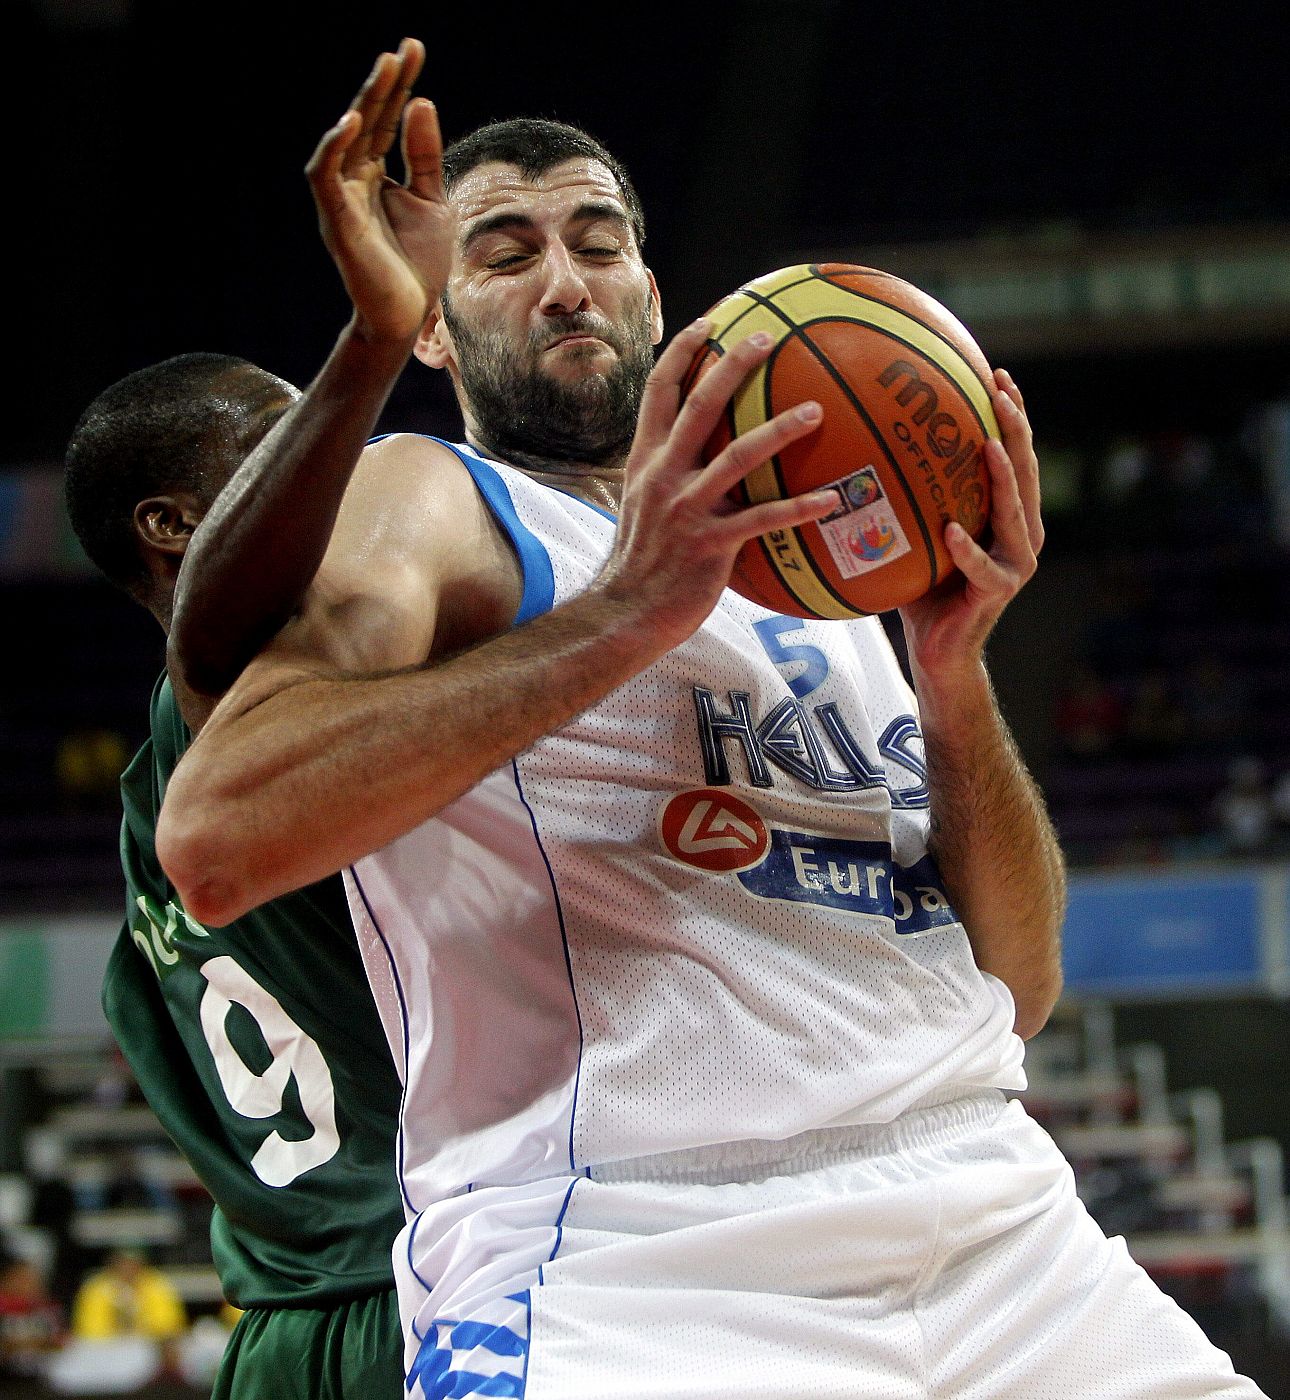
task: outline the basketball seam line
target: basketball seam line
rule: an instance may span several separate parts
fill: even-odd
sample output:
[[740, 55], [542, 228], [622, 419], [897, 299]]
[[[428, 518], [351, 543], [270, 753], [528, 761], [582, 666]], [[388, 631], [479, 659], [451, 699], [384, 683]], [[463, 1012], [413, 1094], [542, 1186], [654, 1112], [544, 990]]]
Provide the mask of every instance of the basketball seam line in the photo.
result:
[[[870, 616], [839, 595], [821, 573], [800, 535], [800, 527], [791, 527], [794, 534], [798, 536], [799, 548], [821, 588], [853, 616]], [[765, 558], [772, 577], [802, 606], [813, 607], [779, 569], [764, 536], [757, 536], [757, 543]], [[791, 335], [780, 341], [774, 348], [763, 366], [764, 412], [767, 419], [773, 416], [772, 391], [772, 367], [784, 345], [791, 340]], [[779, 453], [770, 460], [782, 498], [787, 498], [788, 494]], [[748, 495], [746, 483], [741, 483], [745, 499]]]
[[[721, 331], [721, 335], [727, 335], [760, 304], [765, 304], [762, 294], [750, 291], [746, 285], [731, 294], [731, 299], [740, 296], [747, 296], [752, 303], [743, 310]], [[775, 289], [776, 294], [794, 289], [817, 279], [808, 275]], [[710, 345], [715, 342], [708, 340]]]
[[[922, 512], [886, 440], [856, 394], [823, 353], [808, 336], [802, 334], [797, 323], [793, 322], [768, 299], [745, 288], [744, 293], [759, 302], [790, 326], [790, 337], [797, 336], [835, 382], [869, 428], [887, 458], [906, 496], [927, 552], [930, 574], [929, 588], [935, 586], [937, 564], [935, 550], [928, 528], [922, 517]], [[840, 597], [826, 579], [819, 578], [825, 590], [855, 615], [866, 615]], [[803, 549], [818, 579], [819, 573], [803, 545]], [[799, 527], [793, 527], [795, 535]], [[799, 534], [799, 546], [803, 542]], [[899, 337], [890, 336], [900, 342]], [[823, 320], [839, 318], [819, 318]], [[909, 346], [912, 351], [917, 347]], [[877, 330], [882, 328], [870, 327]]]
[[[980, 377], [955, 343], [934, 326], [920, 319], [904, 308], [884, 300], [867, 292], [863, 292], [832, 280], [820, 271], [819, 265], [810, 264], [813, 278], [845, 292], [858, 299], [869, 300], [892, 311], [913, 319], [929, 333], [948, 347], [971, 374], [974, 380], [979, 383]], [[980, 423], [980, 415], [968, 399], [969, 406]], [[899, 280], [893, 274], [879, 274], [894, 280]], [[985, 425], [981, 421], [981, 428], [985, 430]], [[967, 399], [966, 392], [962, 396]]]

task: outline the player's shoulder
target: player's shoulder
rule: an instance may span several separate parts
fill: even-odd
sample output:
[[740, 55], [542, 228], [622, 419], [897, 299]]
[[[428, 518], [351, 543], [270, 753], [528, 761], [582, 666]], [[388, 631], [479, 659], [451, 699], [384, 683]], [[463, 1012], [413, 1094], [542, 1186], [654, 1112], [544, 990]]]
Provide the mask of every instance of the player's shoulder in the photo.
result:
[[347, 490], [325, 557], [303, 606], [301, 621], [314, 620], [330, 635], [329, 654], [340, 648], [354, 672], [419, 664], [440, 647], [470, 643], [498, 631], [500, 618], [514, 617], [517, 564], [499, 536], [487, 504], [476, 484], [473, 455], [437, 439], [398, 433], [370, 444], [364, 451]]
[[484, 509], [471, 472], [459, 452], [442, 440], [413, 433], [399, 433], [375, 440], [364, 449], [348, 483], [336, 520], [325, 561], [324, 573], [358, 569], [367, 577], [398, 575], [409, 567], [416, 573], [434, 572], [446, 553], [451, 552], [464, 529], [471, 529]]
[[332, 568], [343, 559], [396, 569], [403, 558], [428, 566], [442, 547], [451, 543], [461, 523], [478, 515], [481, 505], [471, 474], [460, 455], [442, 440], [413, 433], [398, 433], [375, 440], [364, 449], [350, 479], [339, 510], [328, 555]]
[[378, 484], [390, 492], [416, 492], [431, 484], [440, 489], [457, 485], [463, 488], [470, 487], [471, 476], [460, 449], [443, 439], [414, 432], [389, 433], [373, 440], [363, 450], [351, 482], [372, 489]]
[[433, 471], [436, 466], [443, 467], [460, 466], [459, 454], [447, 440], [424, 433], [409, 431], [383, 434], [370, 440], [362, 452], [363, 463], [404, 463]]

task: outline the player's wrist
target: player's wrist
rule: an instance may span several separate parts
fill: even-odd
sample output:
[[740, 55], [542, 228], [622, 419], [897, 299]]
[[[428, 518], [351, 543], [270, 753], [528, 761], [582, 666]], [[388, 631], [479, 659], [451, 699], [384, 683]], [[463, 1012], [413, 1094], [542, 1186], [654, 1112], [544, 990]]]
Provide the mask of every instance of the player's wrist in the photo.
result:
[[374, 362], [386, 367], [395, 363], [401, 370], [415, 344], [425, 317], [418, 319], [408, 314], [384, 314], [374, 317], [355, 307], [350, 320], [342, 333], [342, 342], [349, 341], [356, 351], [368, 357], [374, 357]]
[[921, 658], [911, 649], [910, 668], [924, 728], [948, 729], [973, 726], [984, 716], [991, 715], [996, 707], [993, 689], [983, 656], [978, 653], [964, 656], [938, 656]]
[[607, 568], [593, 583], [583, 596], [593, 613], [597, 633], [608, 643], [617, 642], [640, 669], [662, 656], [686, 639], [699, 623], [677, 615], [676, 607], [661, 608], [644, 587], [627, 572]]

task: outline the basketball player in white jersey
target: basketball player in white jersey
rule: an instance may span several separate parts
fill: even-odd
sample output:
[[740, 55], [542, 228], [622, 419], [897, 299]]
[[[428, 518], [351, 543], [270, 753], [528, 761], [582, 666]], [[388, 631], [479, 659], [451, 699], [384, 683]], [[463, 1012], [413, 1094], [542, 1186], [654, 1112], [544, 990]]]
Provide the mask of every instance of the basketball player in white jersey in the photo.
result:
[[878, 622], [815, 624], [773, 615], [724, 589], [744, 540], [824, 514], [821, 496], [734, 510], [730, 484], [820, 421], [817, 404], [788, 411], [703, 465], [700, 452], [728, 398], [769, 347], [736, 346], [682, 405], [678, 387], [705, 329], [688, 327], [645, 374], [662, 329], [658, 290], [642, 259], [640, 209], [622, 168], [582, 133], [550, 123], [498, 124], [453, 147], [441, 183], [436, 127], [419, 100], [405, 114], [405, 147], [425, 222], [458, 221], [446, 291], [401, 251], [419, 212], [407, 201], [392, 220], [379, 163], [366, 158], [353, 111], [323, 139], [310, 172], [324, 222], [345, 220], [362, 255], [337, 257], [356, 300], [371, 292], [375, 248], [384, 330], [343, 339], [348, 375], [325, 372], [252, 459], [190, 563], [296, 500], [315, 518], [342, 487], [335, 446], [366, 434], [408, 351], [452, 375], [467, 425], [464, 445], [395, 435], [357, 456], [321, 567], [300, 611], [218, 701], [190, 693], [191, 722], [205, 726], [170, 782], [156, 846], [191, 915], [210, 924], [343, 868], [366, 965], [405, 1084], [398, 1166], [410, 1219], [394, 1250], [414, 1396], [645, 1397], [1238, 1397], [1260, 1393], [1085, 1215], [1059, 1152], [1004, 1092], [1024, 1087], [1021, 1038], [1040, 1028], [1057, 994], [1063, 867], [1044, 809], [993, 702], [982, 647], [1002, 609], [1034, 570], [1042, 539], [1037, 468], [1020, 394], [1002, 372], [994, 398], [1004, 440], [986, 449], [994, 492], [990, 550], [947, 528], [960, 582], [903, 610], [915, 688], [907, 687]]

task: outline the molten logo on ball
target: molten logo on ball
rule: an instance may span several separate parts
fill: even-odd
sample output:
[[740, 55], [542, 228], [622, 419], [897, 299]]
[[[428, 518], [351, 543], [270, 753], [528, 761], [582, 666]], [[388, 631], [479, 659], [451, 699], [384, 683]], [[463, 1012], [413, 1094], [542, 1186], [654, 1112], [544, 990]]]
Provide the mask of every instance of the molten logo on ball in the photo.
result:
[[[900, 358], [888, 365], [875, 381], [885, 389], [901, 384], [894, 396], [896, 404], [905, 408], [917, 399], [917, 406], [910, 416], [911, 425], [898, 420], [892, 428], [909, 453], [917, 459], [915, 464], [944, 520], [956, 518], [970, 534], [978, 534], [982, 526], [984, 498], [979, 479], [982, 472], [983, 435], [966, 434], [955, 417], [940, 407], [936, 390], [921, 377], [917, 367]], [[954, 499], [953, 512], [948, 508], [945, 483], [949, 482]], [[944, 462], [938, 472], [933, 459]], [[921, 436], [912, 429], [921, 429]]]

